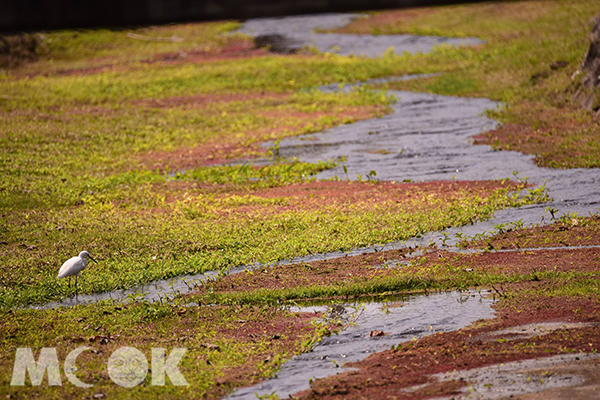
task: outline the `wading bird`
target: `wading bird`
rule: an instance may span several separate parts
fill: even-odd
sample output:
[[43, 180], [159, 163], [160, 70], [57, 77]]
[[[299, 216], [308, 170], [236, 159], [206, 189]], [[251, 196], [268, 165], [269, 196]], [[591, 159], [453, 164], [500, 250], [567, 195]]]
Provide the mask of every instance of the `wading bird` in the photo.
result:
[[69, 277], [69, 288], [70, 286], [70, 278], [74, 275], [76, 280], [75, 285], [75, 291], [77, 296], [77, 279], [79, 274], [82, 270], [86, 268], [87, 264], [87, 258], [97, 263], [97, 261], [93, 259], [87, 251], [83, 251], [77, 256], [71, 258], [65, 262], [62, 266], [59, 271], [58, 278]]

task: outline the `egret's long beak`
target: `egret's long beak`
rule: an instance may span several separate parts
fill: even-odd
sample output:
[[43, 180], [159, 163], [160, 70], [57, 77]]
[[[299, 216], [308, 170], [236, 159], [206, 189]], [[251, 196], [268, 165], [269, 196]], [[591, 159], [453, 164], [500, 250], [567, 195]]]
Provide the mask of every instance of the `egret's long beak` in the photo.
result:
[[88, 256], [94, 263], [98, 263], [95, 259], [88, 255]]

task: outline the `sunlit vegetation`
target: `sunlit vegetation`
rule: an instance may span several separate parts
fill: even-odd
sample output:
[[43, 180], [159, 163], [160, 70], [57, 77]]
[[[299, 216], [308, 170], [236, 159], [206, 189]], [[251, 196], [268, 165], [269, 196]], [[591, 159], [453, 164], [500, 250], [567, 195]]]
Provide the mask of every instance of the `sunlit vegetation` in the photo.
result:
[[599, 126], [597, 120], [573, 101], [573, 96], [579, 86], [579, 69], [589, 46], [589, 37], [600, 3], [595, 0], [573, 1], [530, 1], [498, 2], [378, 12], [372, 14], [370, 18], [360, 19], [339, 31], [347, 33], [380, 34], [429, 34], [454, 37], [474, 36], [486, 40], [486, 45], [458, 50], [451, 48], [440, 48], [424, 58], [436, 63], [444, 59], [446, 73], [420, 80], [392, 83], [388, 87], [451, 95], [486, 97], [499, 101], [508, 106], [489, 114], [505, 124], [502, 128], [489, 134], [485, 142], [500, 150], [514, 150], [536, 155], [538, 165], [559, 168], [600, 168]]
[[[87, 366], [80, 379], [93, 381], [96, 386], [85, 393], [70, 385], [49, 389], [0, 385], [0, 393], [30, 397], [79, 398], [100, 393], [114, 397], [217, 397], [273, 374], [285, 358], [308, 348], [329, 330], [305, 315], [293, 314], [276, 304], [312, 298], [340, 298], [396, 292], [459, 289], [537, 280], [552, 282], [556, 295], [589, 294], [596, 288], [594, 271], [512, 270], [473, 268], [471, 258], [438, 253], [415, 258], [406, 268], [387, 268], [376, 276], [363, 275], [311, 283], [311, 264], [296, 264], [280, 275], [294, 284], [236, 290], [219, 286], [235, 277], [225, 277], [185, 299], [153, 304], [134, 299], [127, 305], [107, 303], [44, 311], [25, 310], [20, 307], [73, 296], [75, 290], [55, 277], [62, 262], [85, 248], [100, 262], [82, 273], [79, 293], [94, 293], [122, 289], [159, 279], [228, 268], [392, 242], [489, 218], [499, 209], [547, 201], [547, 191], [508, 181], [411, 183], [378, 182], [370, 171], [364, 171], [365, 181], [349, 183], [344, 176], [324, 183], [316, 180], [317, 173], [343, 164], [344, 158], [310, 163], [278, 158], [277, 140], [384, 115], [393, 101], [382, 91], [363, 87], [346, 93], [326, 94], [316, 89], [320, 85], [351, 82], [392, 75], [437, 72], [441, 75], [391, 86], [451, 95], [485, 96], [511, 104], [492, 115], [503, 122], [536, 124], [542, 114], [528, 107], [574, 116], [595, 127], [586, 114], [569, 108], [570, 79], [585, 50], [589, 19], [597, 2], [533, 2], [483, 3], [439, 8], [408, 14], [407, 24], [378, 23], [378, 31], [367, 30], [373, 20], [365, 19], [357, 31], [376, 34], [401, 32], [483, 37], [488, 43], [477, 48], [439, 47], [429, 54], [387, 54], [377, 59], [311, 53], [281, 56], [254, 48], [250, 39], [233, 32], [238, 22], [190, 24], [117, 31], [44, 32], [39, 60], [0, 71], [0, 309], [4, 317], [0, 328], [1, 375], [8, 378], [16, 346], [58, 347], [61, 356], [85, 342], [103, 351], [81, 355]], [[111, 350], [124, 345], [138, 346], [145, 351], [157, 342], [190, 349], [181, 367], [193, 388], [141, 386], [130, 392], [111, 383], [102, 369]], [[251, 282], [260, 274], [277, 276], [277, 266], [244, 273], [237, 278]], [[594, 143], [583, 140], [587, 166], [595, 166]], [[379, 267], [380, 260], [369, 260], [364, 269]], [[343, 268], [333, 260], [326, 268]]]

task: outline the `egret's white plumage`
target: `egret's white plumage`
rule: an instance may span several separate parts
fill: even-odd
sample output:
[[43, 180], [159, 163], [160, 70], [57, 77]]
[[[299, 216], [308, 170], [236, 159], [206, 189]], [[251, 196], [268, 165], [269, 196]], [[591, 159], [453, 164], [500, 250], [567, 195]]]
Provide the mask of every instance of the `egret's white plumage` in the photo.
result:
[[70, 285], [70, 277], [75, 275], [76, 281], [75, 285], [77, 288], [77, 278], [79, 274], [82, 270], [86, 268], [87, 264], [87, 258], [97, 263], [90, 255], [87, 251], [83, 251], [77, 256], [71, 258], [65, 262], [62, 266], [59, 271], [58, 278], [69, 277], [69, 287]]

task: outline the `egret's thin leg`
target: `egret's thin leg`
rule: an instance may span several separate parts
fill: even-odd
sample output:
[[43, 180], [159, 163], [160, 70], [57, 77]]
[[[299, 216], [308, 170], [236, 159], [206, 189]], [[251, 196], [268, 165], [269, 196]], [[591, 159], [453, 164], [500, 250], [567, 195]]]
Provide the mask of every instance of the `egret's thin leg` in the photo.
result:
[[69, 277], [68, 284], [69, 289], [71, 286], [70, 285], [70, 281], [71, 277], [69, 275], [68, 279]]
[[77, 287], [78, 275], [74, 275], [76, 276], [75, 281], [75, 294], [77, 298]]

